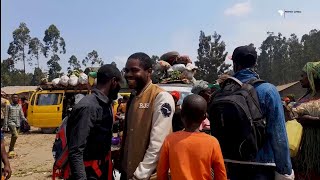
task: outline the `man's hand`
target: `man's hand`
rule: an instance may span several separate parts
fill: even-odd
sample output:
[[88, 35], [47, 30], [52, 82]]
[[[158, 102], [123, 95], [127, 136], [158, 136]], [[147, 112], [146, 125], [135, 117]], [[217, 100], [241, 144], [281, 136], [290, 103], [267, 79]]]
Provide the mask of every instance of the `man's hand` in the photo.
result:
[[11, 173], [12, 173], [11, 169], [9, 165], [5, 165], [3, 171], [4, 176], [6, 180], [10, 178], [11, 177]]

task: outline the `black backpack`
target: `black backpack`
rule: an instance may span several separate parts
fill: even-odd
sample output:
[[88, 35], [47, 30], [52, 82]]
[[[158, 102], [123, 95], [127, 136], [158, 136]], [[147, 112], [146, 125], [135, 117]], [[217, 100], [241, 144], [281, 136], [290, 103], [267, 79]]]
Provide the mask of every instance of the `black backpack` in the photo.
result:
[[243, 83], [234, 77], [230, 77], [224, 81], [221, 89], [213, 94], [211, 103], [209, 109], [209, 118], [211, 126], [211, 135], [217, 138], [220, 144], [223, 155], [225, 159], [248, 161], [254, 160], [258, 151], [264, 144], [266, 135], [265, 129], [266, 125], [266, 120], [261, 110], [257, 94], [253, 85], [260, 83], [264, 83], [265, 81], [259, 79], [250, 81], [247, 83]]

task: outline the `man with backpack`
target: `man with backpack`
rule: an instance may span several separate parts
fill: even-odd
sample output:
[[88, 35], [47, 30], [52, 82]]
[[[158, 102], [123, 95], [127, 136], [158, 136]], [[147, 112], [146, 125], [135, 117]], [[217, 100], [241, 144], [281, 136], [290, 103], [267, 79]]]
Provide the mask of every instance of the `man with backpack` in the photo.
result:
[[68, 159], [70, 167], [71, 176], [67, 179], [86, 180], [100, 179], [111, 180], [112, 178], [112, 165], [110, 157], [112, 130], [113, 121], [112, 102], [113, 100], [117, 99], [118, 93], [120, 89], [120, 83], [122, 79], [120, 71], [115, 66], [108, 64], [101, 66], [97, 73], [97, 84], [91, 95], [84, 96], [79, 103], [75, 105], [67, 122], [66, 132], [68, 151], [69, 149]]
[[244, 179], [248, 180], [259, 179], [294, 179], [294, 173], [293, 173], [285, 126], [285, 120], [280, 96], [275, 86], [260, 79], [258, 75], [253, 69], [256, 64], [257, 54], [253, 46], [240, 46], [235, 49], [232, 56], [234, 72], [234, 76], [226, 79], [222, 84], [221, 90], [214, 94], [209, 112], [209, 116], [212, 126], [212, 135], [219, 140], [227, 168], [230, 180], [239, 179]]

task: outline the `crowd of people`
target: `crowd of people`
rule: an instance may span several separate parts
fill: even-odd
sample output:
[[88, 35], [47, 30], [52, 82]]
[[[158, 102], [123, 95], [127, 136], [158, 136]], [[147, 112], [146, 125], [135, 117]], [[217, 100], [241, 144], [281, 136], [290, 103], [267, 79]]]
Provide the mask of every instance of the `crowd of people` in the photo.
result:
[[[97, 84], [91, 94], [84, 97], [73, 107], [66, 124], [66, 136], [68, 148], [68, 166], [62, 171], [68, 171], [68, 179], [84, 180], [89, 179], [112, 179], [113, 169], [117, 169], [121, 175], [120, 180], [159, 179], [166, 179], [181, 180], [186, 179], [245, 180], [272, 179], [281, 180], [304, 179], [309, 180], [320, 179], [320, 62], [309, 62], [303, 68], [300, 82], [303, 88], [307, 89], [307, 94], [295, 102], [293, 97], [281, 98], [275, 86], [260, 79], [259, 75], [254, 70], [257, 59], [257, 52], [250, 46], [240, 46], [234, 50], [232, 57], [234, 74], [222, 76], [217, 80], [218, 84], [211, 84], [203, 83], [192, 88], [192, 94], [185, 97], [181, 106], [177, 104], [181, 96], [178, 91], [167, 92], [151, 81], [153, 61], [147, 54], [140, 52], [132, 54], [127, 60], [124, 70], [124, 76], [132, 92], [130, 96], [125, 96], [119, 102], [118, 108], [114, 110], [112, 104], [117, 99], [123, 77], [115, 65], [108, 64], [101, 66], [97, 73]], [[291, 157], [289, 144], [286, 130], [286, 121], [296, 120], [304, 127], [300, 149], [296, 157]], [[6, 117], [12, 135], [9, 152], [13, 152], [16, 139], [16, 129], [19, 125], [17, 119], [24, 118], [21, 106], [15, 106], [18, 98], [14, 96], [11, 106], [11, 118]], [[113, 133], [113, 125], [115, 118], [119, 118], [124, 114], [120, 153], [116, 156], [111, 155], [111, 141]], [[11, 173], [5, 153], [1, 153], [5, 167], [4, 169], [9, 178]], [[245, 105], [240, 103], [241, 97], [245, 100]]]

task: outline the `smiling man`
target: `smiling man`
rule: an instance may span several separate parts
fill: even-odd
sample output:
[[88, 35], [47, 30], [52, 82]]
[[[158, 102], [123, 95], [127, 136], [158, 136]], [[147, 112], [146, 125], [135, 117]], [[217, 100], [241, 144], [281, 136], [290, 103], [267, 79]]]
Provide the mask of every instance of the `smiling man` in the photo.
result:
[[172, 130], [172, 118], [175, 109], [174, 100], [170, 94], [156, 85], [152, 83], [151, 79], [152, 67], [152, 60], [147, 54], [139, 52], [131, 55], [128, 59], [125, 68], [125, 77], [129, 86], [129, 88], [134, 90], [127, 105], [125, 125], [121, 154], [121, 179], [149, 179], [152, 174], [155, 173], [157, 164], [159, 157], [160, 149], [165, 138]]

